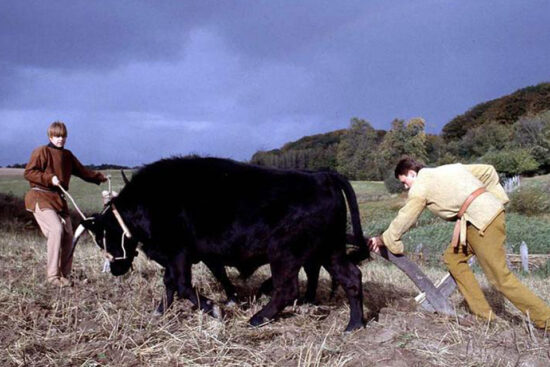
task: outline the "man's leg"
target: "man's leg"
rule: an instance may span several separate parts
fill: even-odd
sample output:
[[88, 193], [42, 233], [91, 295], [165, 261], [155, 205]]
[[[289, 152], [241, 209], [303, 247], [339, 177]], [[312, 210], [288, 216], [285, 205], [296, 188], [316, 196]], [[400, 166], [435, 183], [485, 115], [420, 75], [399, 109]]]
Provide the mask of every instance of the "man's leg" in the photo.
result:
[[524, 313], [528, 313], [530, 318], [537, 327], [542, 328], [550, 325], [550, 320], [547, 326], [546, 323], [550, 318], [550, 307], [541, 299], [533, 293], [524, 285], [519, 280], [509, 269], [506, 262], [506, 252], [503, 245], [506, 239], [505, 222], [505, 216], [503, 211], [489, 226], [482, 236], [472, 224], [468, 226], [467, 238], [475, 253], [480, 264], [490, 283], [516, 306], [520, 310]]
[[71, 253], [72, 247], [73, 233], [71, 220], [69, 215], [63, 215], [62, 217], [65, 222], [63, 225], [63, 235], [61, 245], [60, 265], [61, 275], [66, 278], [69, 278], [72, 268], [73, 257], [73, 253]]
[[63, 234], [63, 225], [58, 215], [54, 210], [48, 209], [41, 210], [37, 204], [33, 214], [38, 223], [41, 230], [47, 239], [47, 257], [46, 276], [48, 281], [52, 281], [59, 278], [61, 276], [59, 267], [60, 261], [60, 251]]
[[462, 250], [456, 251], [456, 249], [451, 243], [444, 253], [443, 258], [448, 270], [455, 280], [459, 290], [465, 299], [472, 313], [478, 316], [486, 319], [490, 319], [494, 318], [494, 314], [481, 289], [467, 261], [474, 255], [470, 251], [468, 254], [464, 254]]

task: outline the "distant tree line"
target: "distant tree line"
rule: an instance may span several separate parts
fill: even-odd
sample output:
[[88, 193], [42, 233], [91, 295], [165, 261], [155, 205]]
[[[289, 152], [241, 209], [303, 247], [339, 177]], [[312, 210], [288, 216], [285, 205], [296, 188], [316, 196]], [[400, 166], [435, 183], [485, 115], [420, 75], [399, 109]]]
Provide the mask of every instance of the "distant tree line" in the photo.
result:
[[88, 168], [94, 170], [114, 170], [119, 169], [117, 170], [124, 169], [130, 169], [130, 167], [121, 165], [111, 164], [104, 164], [96, 165], [93, 164], [89, 165], [84, 165]]
[[352, 118], [348, 129], [303, 138], [273, 151], [260, 151], [253, 155], [251, 163], [273, 167], [317, 170], [322, 169], [335, 170], [354, 180], [384, 180], [389, 189], [400, 187], [393, 176], [393, 168], [397, 160], [407, 154], [429, 165], [438, 165], [457, 162], [468, 163], [490, 163], [504, 176], [544, 174], [550, 172], [550, 82], [522, 89], [510, 95], [477, 106], [452, 120], [443, 129], [440, 135], [426, 134], [424, 118], [416, 118], [406, 121], [399, 119], [394, 120], [389, 131], [375, 130], [368, 121], [358, 118]]
[[254, 154], [251, 161], [253, 164], [282, 168], [290, 168], [316, 170], [333, 169], [336, 165], [336, 159], [337, 149], [340, 143], [342, 136], [346, 134], [347, 130], [338, 130], [328, 133], [305, 137], [295, 142], [285, 144], [282, 148], [269, 151], [260, 151]]
[[6, 168], [24, 168], [26, 167], [26, 163], [15, 163], [17, 164], [7, 165]]
[[[111, 164], [104, 164], [96, 165], [93, 164], [89, 165], [85, 165], [88, 169], [97, 170], [105, 170], [124, 169], [131, 169], [130, 167], [121, 165]], [[17, 163], [15, 164], [7, 165], [6, 168], [25, 168], [27, 163]]]

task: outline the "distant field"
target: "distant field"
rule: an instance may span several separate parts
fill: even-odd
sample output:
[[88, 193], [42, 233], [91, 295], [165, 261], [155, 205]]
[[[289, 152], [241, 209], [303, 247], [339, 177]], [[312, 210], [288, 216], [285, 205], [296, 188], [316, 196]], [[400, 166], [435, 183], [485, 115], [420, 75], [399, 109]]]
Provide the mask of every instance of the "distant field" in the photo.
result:
[[[91, 183], [86, 182], [77, 177], [73, 176], [71, 179], [69, 191], [81, 209], [86, 212], [93, 212], [102, 209], [101, 190], [108, 190], [108, 184], [104, 183], [99, 186]], [[29, 189], [29, 183], [23, 177], [23, 169], [14, 169], [0, 168], [0, 193], [12, 194], [14, 196], [23, 198], [25, 194]], [[109, 170], [102, 173], [112, 176], [112, 187], [114, 191], [120, 191], [123, 186], [123, 182], [121, 174], [119, 170]], [[130, 179], [132, 171], [124, 171]]]

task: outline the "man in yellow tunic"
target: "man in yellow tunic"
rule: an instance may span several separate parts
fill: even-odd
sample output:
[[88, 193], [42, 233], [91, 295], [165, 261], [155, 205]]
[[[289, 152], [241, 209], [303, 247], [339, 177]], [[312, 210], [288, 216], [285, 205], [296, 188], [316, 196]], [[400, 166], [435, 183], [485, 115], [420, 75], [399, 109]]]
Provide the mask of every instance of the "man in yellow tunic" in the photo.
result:
[[530, 317], [531, 321], [539, 328], [550, 328], [550, 308], [517, 279], [507, 266], [504, 244], [506, 238], [504, 206], [509, 200], [499, 181], [498, 175], [493, 166], [480, 164], [465, 165], [461, 164], [450, 164], [428, 169], [411, 158], [404, 158], [397, 164], [395, 175], [409, 191], [407, 202], [382, 236], [371, 238], [369, 245], [372, 251], [378, 252], [380, 246], [386, 246], [393, 254], [403, 254], [404, 248], [401, 238], [415, 222], [425, 207], [438, 216], [449, 221], [457, 221], [455, 232], [458, 241], [453, 241], [446, 250], [443, 257], [445, 263], [456, 282], [470, 309], [476, 316], [494, 320], [495, 316], [468, 264], [468, 258], [475, 255], [489, 282], [519, 309]]

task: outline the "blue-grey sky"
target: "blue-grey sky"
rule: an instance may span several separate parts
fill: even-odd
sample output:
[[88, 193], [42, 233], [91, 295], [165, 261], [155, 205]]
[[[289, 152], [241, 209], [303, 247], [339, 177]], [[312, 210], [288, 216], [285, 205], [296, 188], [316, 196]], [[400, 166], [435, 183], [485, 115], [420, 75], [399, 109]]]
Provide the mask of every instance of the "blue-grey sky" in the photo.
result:
[[246, 160], [256, 151], [276, 148], [299, 137], [348, 127], [351, 117], [365, 118], [376, 128], [388, 130], [393, 118], [425, 117], [428, 132], [439, 133], [443, 124], [477, 104], [550, 79], [550, 0], [513, 0], [274, 1], [137, 1], [81, 0], [23, 1], [0, 0], [0, 165], [26, 162], [34, 148], [47, 142], [46, 129], [53, 120], [65, 121], [70, 131], [67, 146], [84, 163], [110, 163], [137, 165], [173, 155], [190, 153]]

